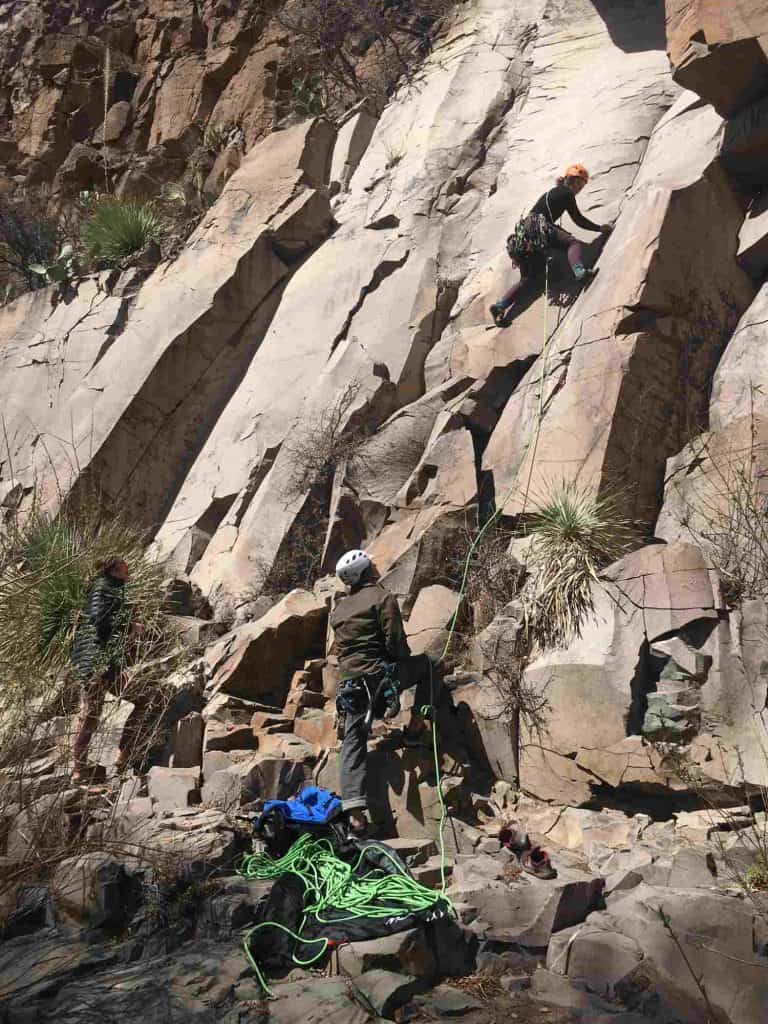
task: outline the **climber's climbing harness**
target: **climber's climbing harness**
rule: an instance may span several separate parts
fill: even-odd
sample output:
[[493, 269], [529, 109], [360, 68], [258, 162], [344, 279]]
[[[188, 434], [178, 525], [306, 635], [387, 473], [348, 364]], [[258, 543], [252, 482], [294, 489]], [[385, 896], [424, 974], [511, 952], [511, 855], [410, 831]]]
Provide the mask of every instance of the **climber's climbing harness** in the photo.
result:
[[394, 675], [397, 666], [388, 662], [383, 672], [372, 676], [364, 675], [342, 680], [337, 687], [336, 711], [339, 724], [338, 728], [339, 738], [343, 739], [345, 719], [347, 715], [365, 714], [364, 726], [367, 734], [370, 732], [374, 718], [392, 719], [399, 712], [400, 706], [398, 685]]

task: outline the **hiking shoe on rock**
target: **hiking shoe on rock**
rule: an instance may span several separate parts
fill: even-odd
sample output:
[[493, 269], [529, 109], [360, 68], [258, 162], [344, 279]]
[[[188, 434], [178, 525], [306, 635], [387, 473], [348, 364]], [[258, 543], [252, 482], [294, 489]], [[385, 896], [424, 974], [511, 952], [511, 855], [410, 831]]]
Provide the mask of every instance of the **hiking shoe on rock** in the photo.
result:
[[520, 863], [523, 871], [541, 879], [551, 879], [557, 877], [557, 872], [552, 866], [549, 856], [541, 847], [534, 847], [534, 848], [526, 850], [520, 855]]
[[527, 832], [518, 827], [515, 822], [502, 828], [499, 834], [499, 840], [504, 847], [513, 852], [520, 853], [531, 848], [531, 842]]

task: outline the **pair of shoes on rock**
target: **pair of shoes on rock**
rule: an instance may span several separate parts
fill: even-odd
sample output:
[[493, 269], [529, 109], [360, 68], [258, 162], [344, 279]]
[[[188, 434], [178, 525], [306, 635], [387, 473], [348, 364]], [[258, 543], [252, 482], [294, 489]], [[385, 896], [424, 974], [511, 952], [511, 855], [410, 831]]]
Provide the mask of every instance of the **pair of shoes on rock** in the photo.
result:
[[499, 834], [499, 842], [516, 857], [523, 871], [541, 879], [549, 879], [554, 878], [558, 875], [551, 863], [548, 853], [541, 846], [533, 846], [527, 833], [515, 823], [510, 823], [502, 828]]

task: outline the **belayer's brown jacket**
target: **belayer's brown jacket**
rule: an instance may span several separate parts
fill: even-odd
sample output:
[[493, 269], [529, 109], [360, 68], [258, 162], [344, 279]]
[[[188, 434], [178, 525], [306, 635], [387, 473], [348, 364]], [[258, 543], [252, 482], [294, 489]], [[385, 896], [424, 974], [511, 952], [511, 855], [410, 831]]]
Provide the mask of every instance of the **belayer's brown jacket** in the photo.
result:
[[397, 599], [378, 583], [372, 581], [365, 584], [340, 600], [329, 619], [334, 632], [342, 678], [350, 678], [367, 674], [377, 674], [383, 671], [385, 665], [411, 656]]

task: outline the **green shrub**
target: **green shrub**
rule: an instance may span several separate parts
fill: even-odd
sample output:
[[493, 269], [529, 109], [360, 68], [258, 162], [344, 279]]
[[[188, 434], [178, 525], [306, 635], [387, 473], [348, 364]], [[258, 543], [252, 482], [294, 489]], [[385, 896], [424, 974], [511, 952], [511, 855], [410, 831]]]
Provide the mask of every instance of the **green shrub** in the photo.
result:
[[158, 242], [163, 233], [162, 219], [152, 203], [104, 197], [99, 199], [93, 204], [92, 211], [82, 225], [81, 238], [83, 245], [91, 257], [112, 265], [116, 265], [141, 250], [150, 242]]
[[527, 564], [531, 577], [526, 601], [532, 638], [542, 647], [555, 647], [567, 644], [573, 637], [579, 635], [584, 621], [593, 608], [593, 585], [599, 582], [599, 570], [618, 558], [630, 548], [633, 537], [632, 525], [620, 512], [614, 495], [602, 496], [571, 483], [563, 483], [554, 489], [551, 495], [541, 502], [530, 517], [527, 532], [532, 541]]
[[[95, 496], [75, 510], [66, 509], [55, 516], [39, 508], [7, 524], [0, 543], [0, 620], [5, 624], [0, 636], [0, 707], [4, 711], [39, 697], [47, 697], [51, 685], [68, 664], [73, 634], [98, 562], [111, 556], [123, 557], [132, 571], [126, 586], [125, 614], [117, 632], [115, 658], [124, 666], [133, 668], [166, 655], [174, 648], [175, 636], [161, 608], [163, 567], [147, 558], [144, 538], [127, 517], [107, 516]], [[130, 626], [137, 621], [143, 628], [139, 637]]]

